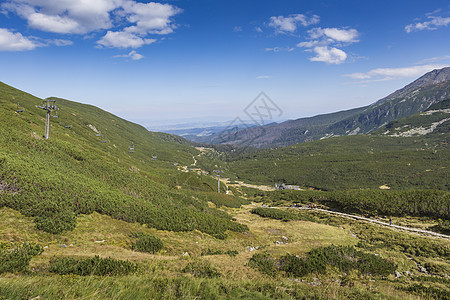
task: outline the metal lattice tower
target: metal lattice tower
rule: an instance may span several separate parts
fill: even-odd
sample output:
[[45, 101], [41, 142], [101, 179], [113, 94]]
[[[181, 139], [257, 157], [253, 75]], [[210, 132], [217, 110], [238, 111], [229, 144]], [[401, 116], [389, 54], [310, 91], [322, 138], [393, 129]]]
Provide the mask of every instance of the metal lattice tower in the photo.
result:
[[58, 109], [55, 104], [56, 100], [51, 99], [47, 99], [42, 102], [42, 106], [38, 106], [36, 105], [37, 108], [40, 108], [46, 110], [46, 122], [44, 139], [48, 139], [49, 137], [50, 123], [50, 117], [57, 117], [56, 111], [58, 110]]
[[134, 142], [131, 142], [129, 148], [129, 153], [134, 153], [135, 151], [135, 149]]
[[220, 173], [224, 172], [220, 170], [213, 170], [213, 172], [217, 173], [218, 181], [218, 193], [220, 193]]

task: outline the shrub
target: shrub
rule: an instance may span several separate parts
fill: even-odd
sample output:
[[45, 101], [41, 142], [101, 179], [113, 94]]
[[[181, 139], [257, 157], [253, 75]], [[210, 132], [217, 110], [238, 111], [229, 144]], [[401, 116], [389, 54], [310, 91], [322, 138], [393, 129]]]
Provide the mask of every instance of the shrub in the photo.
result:
[[267, 253], [255, 253], [250, 259], [248, 264], [249, 266], [257, 269], [261, 272], [270, 276], [276, 276], [278, 272], [278, 270], [275, 265], [275, 260]]
[[28, 270], [29, 264], [33, 256], [40, 255], [43, 251], [42, 245], [36, 244], [34, 245], [26, 243], [19, 245], [14, 245], [0, 244], [0, 273], [9, 272], [23, 272]]
[[57, 257], [51, 259], [49, 271], [55, 273], [62, 275], [70, 274], [74, 274], [82, 276], [94, 275], [107, 276], [127, 275], [137, 271], [137, 265], [128, 261], [118, 260], [111, 258], [100, 258], [98, 255], [90, 258]]
[[56, 212], [54, 215], [49, 216], [46, 214], [41, 216], [37, 216], [34, 220], [36, 229], [41, 230], [54, 234], [58, 234], [64, 231], [69, 231], [73, 230], [76, 226], [76, 216], [72, 211], [64, 210]]
[[138, 238], [137, 239], [136, 242], [132, 244], [132, 249], [136, 251], [150, 253], [155, 253], [159, 251], [163, 248], [163, 244], [162, 240], [156, 237], [144, 233], [140, 233], [134, 236]]
[[331, 245], [331, 246], [312, 249], [307, 255], [305, 259], [294, 255], [288, 254], [282, 257], [277, 261], [269, 256], [267, 253], [253, 255], [249, 262], [250, 266], [257, 268], [263, 273], [273, 276], [277, 274], [278, 270], [285, 272], [287, 276], [297, 277], [301, 277], [314, 272], [325, 274], [328, 266], [334, 267], [342, 272], [348, 272], [351, 270], [358, 270], [360, 274], [367, 275], [376, 275], [387, 276], [395, 271], [396, 265], [380, 257], [357, 250], [354, 247], [338, 246]]
[[199, 261], [195, 261], [197, 262], [191, 262], [187, 264], [185, 268], [181, 269], [183, 273], [188, 273], [196, 277], [204, 277], [211, 278], [220, 277], [221, 275], [222, 274], [215, 269], [207, 262]]

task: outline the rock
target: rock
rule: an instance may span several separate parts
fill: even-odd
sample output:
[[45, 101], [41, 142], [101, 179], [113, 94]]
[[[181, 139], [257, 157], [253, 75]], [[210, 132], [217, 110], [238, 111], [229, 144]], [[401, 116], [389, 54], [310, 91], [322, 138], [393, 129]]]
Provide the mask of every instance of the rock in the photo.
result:
[[402, 277], [401, 273], [400, 273], [397, 271], [395, 271], [395, 277], [397, 278]]
[[428, 273], [427, 269], [424, 267], [418, 264], [417, 267], [418, 267], [420, 272], [424, 273]]
[[405, 271], [404, 274], [407, 276], [411, 276], [412, 275], [409, 271]]
[[189, 255], [189, 253], [187, 252], [185, 252], [181, 255], [184, 257], [190, 256]]

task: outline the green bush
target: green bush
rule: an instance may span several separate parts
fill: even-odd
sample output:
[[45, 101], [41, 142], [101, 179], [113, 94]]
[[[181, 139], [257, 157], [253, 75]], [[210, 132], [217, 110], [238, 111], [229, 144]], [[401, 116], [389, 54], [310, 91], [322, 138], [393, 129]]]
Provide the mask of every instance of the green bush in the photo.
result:
[[259, 215], [259, 216], [274, 219], [280, 220], [286, 222], [293, 220], [297, 220], [317, 222], [318, 220], [315, 218], [300, 211], [288, 211], [275, 208], [271, 208], [257, 207], [259, 208], [255, 208], [250, 211], [251, 213]]
[[255, 253], [250, 259], [248, 264], [249, 266], [257, 269], [261, 272], [272, 277], [277, 275], [278, 274], [278, 270], [275, 264], [275, 259], [270, 256], [270, 254], [266, 253]]
[[73, 230], [76, 226], [76, 217], [73, 211], [66, 210], [61, 211], [57, 211], [54, 215], [43, 214], [45, 215], [35, 217], [34, 221], [35, 223], [36, 229], [55, 234], [58, 234], [64, 231], [69, 231]]
[[83, 276], [95, 275], [102, 276], [108, 276], [127, 275], [137, 271], [137, 265], [128, 261], [118, 260], [111, 258], [100, 258], [98, 255], [90, 258], [57, 257], [51, 259], [50, 262], [49, 272], [56, 273], [61, 275], [72, 274]]
[[42, 246], [38, 244], [32, 245], [34, 244], [24, 243], [20, 245], [16, 244], [11, 245], [5, 244], [0, 244], [0, 273], [9, 272], [23, 272], [27, 271], [32, 257], [39, 255], [43, 252]]
[[284, 271], [287, 276], [298, 277], [306, 276], [311, 273], [318, 273], [325, 274], [328, 266], [334, 267], [341, 272], [348, 272], [351, 270], [356, 270], [363, 275], [375, 275], [386, 276], [393, 273], [396, 269], [396, 265], [378, 256], [362, 252], [357, 250], [353, 247], [349, 246], [336, 246], [332, 245], [327, 247], [315, 248], [310, 251], [304, 259], [294, 255], [288, 254], [282, 257], [278, 260], [273, 259], [266, 253], [260, 253], [253, 255], [249, 262], [249, 265], [259, 269], [262, 273], [274, 276], [280, 271]]
[[221, 273], [219, 272], [210, 265], [210, 263], [202, 261], [197, 261], [195, 262], [191, 262], [187, 264], [185, 268], [181, 269], [183, 273], [188, 273], [194, 276], [195, 277], [202, 277], [211, 278], [220, 277]]
[[159, 251], [163, 248], [163, 244], [162, 240], [158, 238], [148, 234], [142, 233], [140, 233], [133, 236], [137, 238], [136, 242], [132, 244], [132, 249], [136, 251], [150, 253], [155, 253]]

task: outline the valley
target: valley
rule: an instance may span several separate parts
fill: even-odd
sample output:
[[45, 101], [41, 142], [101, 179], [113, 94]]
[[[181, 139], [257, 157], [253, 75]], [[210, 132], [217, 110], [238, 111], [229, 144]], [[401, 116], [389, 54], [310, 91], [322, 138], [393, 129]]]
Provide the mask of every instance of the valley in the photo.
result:
[[[57, 118], [50, 118], [50, 139], [43, 139], [45, 112], [36, 108], [43, 100], [2, 83], [0, 91], [0, 298], [11, 299], [65, 298], [96, 299], [126, 298], [185, 299], [274, 299], [331, 299], [351, 298], [388, 299], [449, 299], [450, 223], [448, 99], [442, 99], [411, 113], [356, 135], [338, 136], [281, 147], [264, 148], [192, 143], [175, 135], [153, 132], [95, 107], [59, 98], [51, 98], [59, 109]], [[447, 93], [441, 82], [426, 87], [427, 99]], [[326, 119], [340, 122], [349, 115], [343, 113]], [[299, 209], [311, 205], [317, 209]]]

